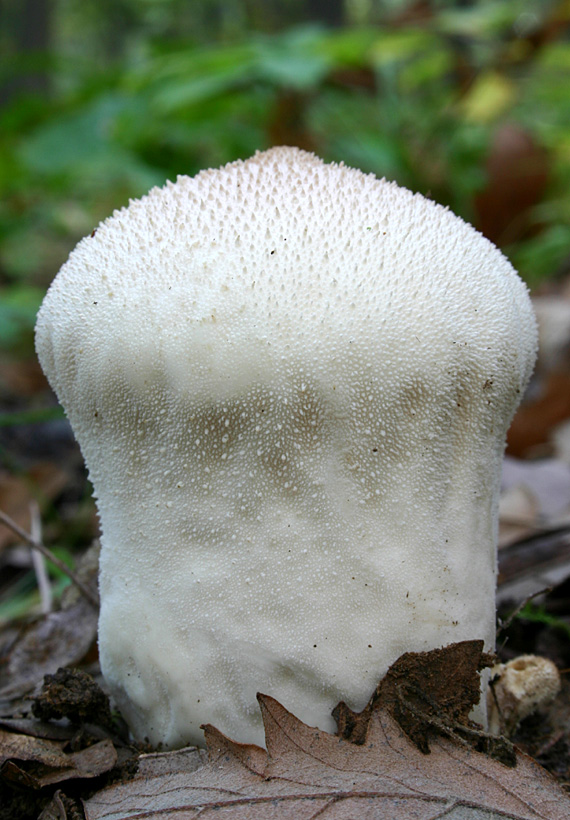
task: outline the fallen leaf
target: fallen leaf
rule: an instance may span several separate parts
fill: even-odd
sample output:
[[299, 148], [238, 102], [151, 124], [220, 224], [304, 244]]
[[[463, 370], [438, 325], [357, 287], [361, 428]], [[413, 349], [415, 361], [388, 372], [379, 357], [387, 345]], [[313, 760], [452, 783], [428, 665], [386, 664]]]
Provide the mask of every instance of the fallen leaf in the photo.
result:
[[16, 641], [3, 660], [0, 677], [0, 699], [10, 700], [24, 696], [36, 686], [46, 674], [55, 673], [59, 667], [79, 663], [91, 646], [96, 636], [97, 614], [90, 602], [82, 600], [69, 610], [52, 613], [24, 627], [20, 632]]
[[[91, 603], [74, 587], [67, 587], [62, 598], [62, 609], [39, 618], [21, 628], [16, 637], [0, 659], [0, 700], [14, 700], [22, 697], [31, 691], [46, 675], [55, 673], [60, 667], [76, 665], [83, 659], [95, 641], [97, 628], [98, 613]], [[83, 582], [95, 590], [97, 582], [98, 545], [86, 552], [77, 566], [77, 573]]]
[[31, 718], [6, 718], [2, 717], [0, 720], [0, 728], [9, 730], [16, 733], [33, 737], [51, 740], [70, 741], [76, 733], [77, 728], [70, 725], [57, 724], [45, 722]]
[[472, 640], [460, 642], [426, 652], [405, 652], [389, 669], [378, 685], [363, 712], [355, 713], [342, 702], [332, 711], [338, 726], [338, 734], [354, 743], [361, 744], [365, 742], [371, 717], [379, 708], [384, 708], [394, 717], [401, 727], [422, 752], [429, 753], [429, 737], [444, 731], [452, 734], [458, 730], [473, 732], [477, 727], [469, 719], [469, 713], [479, 701], [481, 693], [478, 671], [494, 664], [496, 657], [483, 653], [483, 641]]
[[[72, 820], [80, 816], [74, 802], [69, 799], [58, 789], [50, 802], [42, 811], [37, 820], [68, 820]], [[68, 807], [70, 810], [68, 813]]]
[[[305, 725], [270, 696], [257, 695], [264, 723], [267, 749], [233, 742], [212, 726], [204, 726], [209, 762], [201, 766], [200, 750], [190, 749], [163, 755], [158, 770], [142, 766], [134, 780], [107, 787], [83, 802], [86, 820], [188, 820], [226, 817], [236, 820], [301, 820], [318, 817], [322, 820], [384, 819], [397, 820], [490, 820], [499, 816], [505, 820], [566, 820], [570, 815], [570, 801], [552, 777], [526, 756], [517, 752], [515, 768], [511, 768], [459, 741], [459, 737], [440, 736], [430, 722], [429, 755], [422, 752], [389, 711], [405, 711], [405, 705], [398, 695], [403, 667], [414, 669], [410, 657], [390, 675], [383, 696], [381, 683], [375, 692], [365, 719], [351, 713], [359, 730], [366, 726], [359, 744]], [[473, 682], [464, 698], [452, 682], [447, 704], [432, 705], [432, 713], [444, 706], [439, 722], [444, 729], [451, 716], [461, 722], [479, 684]], [[465, 642], [470, 645], [462, 650], [460, 643], [439, 652], [440, 667], [452, 668], [454, 660], [463, 658], [467, 667], [481, 664], [481, 642]], [[433, 653], [418, 653], [426, 664], [422, 678], [428, 682], [433, 671]], [[431, 685], [431, 692], [445, 693], [445, 681]], [[422, 676], [416, 667], [416, 682]]]
[[[1, 774], [2, 779], [12, 784], [40, 790], [46, 786], [74, 779], [90, 779], [110, 771], [117, 763], [117, 753], [111, 739], [105, 739], [77, 752], [65, 753], [58, 742], [42, 740], [21, 735], [12, 735], [7, 732], [0, 732], [0, 757], [2, 761]], [[31, 763], [30, 767], [21, 766], [22, 762]]]
[[498, 604], [516, 601], [521, 602], [528, 598], [560, 584], [570, 575], [570, 531], [567, 526], [538, 533], [523, 540], [503, 547], [499, 552], [499, 567], [497, 597]]
[[67, 766], [59, 770], [47, 771], [42, 774], [36, 774], [35, 779], [39, 788], [73, 779], [90, 779], [110, 771], [115, 765], [117, 761], [117, 752], [111, 739], [104, 739], [82, 750], [68, 754]]
[[126, 820], [143, 816], [148, 820], [224, 816], [242, 820], [279, 820], [317, 817], [338, 820], [359, 817], [398, 820], [445, 818], [490, 818], [499, 813], [504, 820], [563, 820], [570, 816], [570, 801], [552, 778], [529, 758], [519, 754], [514, 770], [445, 738], [436, 739], [429, 757], [421, 753], [384, 709], [373, 714], [365, 744], [360, 746], [304, 725], [270, 697], [259, 696], [266, 732], [268, 750], [234, 743], [212, 727], [205, 728], [210, 762], [193, 773], [178, 772], [109, 787], [83, 803], [87, 820]]
[[62, 750], [62, 743], [7, 731], [0, 729], [0, 765], [4, 764], [7, 760], [14, 759], [21, 761], [33, 761], [52, 767], [61, 767], [65, 765], [67, 757]]

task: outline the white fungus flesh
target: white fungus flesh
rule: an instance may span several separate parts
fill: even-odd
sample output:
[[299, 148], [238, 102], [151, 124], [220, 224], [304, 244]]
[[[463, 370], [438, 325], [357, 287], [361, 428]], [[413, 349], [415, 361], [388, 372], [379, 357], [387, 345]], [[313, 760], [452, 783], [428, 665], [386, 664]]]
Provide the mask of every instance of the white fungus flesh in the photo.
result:
[[482, 638], [488, 650], [494, 645], [497, 514], [500, 466], [506, 431], [530, 375], [535, 358], [536, 328], [526, 288], [499, 250], [444, 207], [390, 183], [292, 148], [277, 148], [153, 191], [116, 213], [79, 244], [53, 282], [37, 318], [37, 348], [40, 361], [73, 426], [93, 482], [102, 526], [100, 652], [103, 673], [135, 736], [172, 747], [203, 741], [200, 724], [211, 723], [240, 742], [264, 742], [255, 692], [270, 694], [310, 725], [334, 731], [331, 711], [340, 699], [361, 710], [382, 674], [405, 651], [422, 651], [463, 639]]

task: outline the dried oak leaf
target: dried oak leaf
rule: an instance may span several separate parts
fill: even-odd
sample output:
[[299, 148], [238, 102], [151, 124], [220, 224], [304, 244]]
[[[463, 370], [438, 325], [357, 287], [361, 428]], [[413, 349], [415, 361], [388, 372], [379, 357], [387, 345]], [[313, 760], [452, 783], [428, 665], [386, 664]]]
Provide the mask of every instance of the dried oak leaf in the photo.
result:
[[469, 713], [480, 698], [481, 693], [478, 671], [495, 664], [495, 656], [483, 653], [483, 641], [474, 640], [460, 642], [426, 652], [406, 652], [391, 666], [361, 713], [354, 713], [343, 701], [332, 711], [339, 728], [337, 733], [346, 739], [358, 744], [365, 742], [369, 722], [374, 711], [380, 708], [386, 708], [418, 748], [425, 753], [429, 753], [429, 737], [434, 734], [452, 734], [465, 733], [475, 740], [475, 745], [486, 737], [469, 718]]
[[75, 799], [71, 798], [64, 794], [61, 790], [57, 790], [48, 805], [44, 807], [37, 820], [83, 820], [83, 814]]
[[[86, 820], [168, 820], [225, 817], [237, 820], [303, 820], [317, 817], [321, 820], [383, 819], [398, 820], [492, 820], [566, 820], [570, 815], [570, 800], [552, 777], [528, 757], [517, 752], [515, 769], [463, 743], [459, 726], [471, 701], [478, 696], [478, 684], [472, 681], [464, 698], [458, 681], [463, 674], [452, 667], [458, 657], [478, 680], [476, 669], [482, 658], [480, 642], [467, 642], [442, 650], [436, 661], [452, 675], [440, 683], [432, 681], [433, 653], [417, 653], [416, 664], [428, 666], [423, 675], [416, 669], [413, 685], [402, 693], [402, 659], [389, 671], [384, 695], [381, 684], [361, 717], [340, 706], [346, 718], [354, 717], [349, 736], [355, 731], [359, 743], [306, 726], [270, 696], [257, 695], [264, 724], [267, 749], [233, 742], [212, 726], [204, 726], [209, 762], [200, 766], [199, 750], [185, 749], [162, 757], [160, 768], [142, 764], [134, 780], [108, 787], [84, 802]], [[391, 712], [406, 715], [409, 692], [417, 699], [410, 704], [413, 719], [405, 732]], [[422, 746], [429, 736], [430, 754], [425, 754], [409, 736], [410, 727]], [[419, 695], [416, 687], [427, 683], [429, 691], [427, 700]], [[405, 665], [413, 671], [413, 662], [408, 655]], [[472, 724], [463, 724], [469, 734]]]
[[39, 789], [51, 784], [58, 783], [78, 778], [87, 779], [96, 777], [111, 770], [117, 761], [117, 754], [111, 740], [105, 739], [77, 752], [64, 752], [65, 742], [47, 740], [0, 730], [0, 780], [22, 787]]

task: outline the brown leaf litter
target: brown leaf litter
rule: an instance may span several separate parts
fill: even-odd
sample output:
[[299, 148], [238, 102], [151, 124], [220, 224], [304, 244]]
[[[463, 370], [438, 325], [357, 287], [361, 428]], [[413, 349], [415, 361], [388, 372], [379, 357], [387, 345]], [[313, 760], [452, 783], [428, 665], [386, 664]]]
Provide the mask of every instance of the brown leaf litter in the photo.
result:
[[0, 792], [11, 795], [11, 805], [0, 806], [0, 818], [36, 818], [43, 805], [41, 820], [183, 820], [227, 817], [233, 820], [302, 820], [319, 816], [319, 820], [348, 820], [356, 817], [398, 820], [476, 820], [502, 816], [503, 820], [557, 820], [570, 817], [570, 799], [551, 776], [503, 738], [490, 738], [468, 716], [480, 693], [479, 671], [494, 661], [482, 651], [482, 641], [469, 641], [422, 653], [405, 653], [389, 670], [360, 714], [341, 703], [334, 709], [339, 728], [336, 736], [305, 725], [270, 696], [258, 695], [268, 749], [233, 742], [212, 726], [204, 726], [207, 752], [192, 747], [172, 752], [144, 754], [127, 740], [122, 726], [110, 712], [107, 698], [87, 674], [64, 669], [47, 676], [41, 693], [33, 699], [32, 716], [0, 719]]
[[152, 820], [229, 817], [233, 820], [276, 820], [313, 818], [343, 820], [356, 817], [424, 820], [502, 817], [509, 820], [566, 820], [570, 815], [570, 800], [553, 778], [529, 758], [517, 751], [510, 767], [471, 745], [475, 735], [478, 745], [484, 734], [471, 723], [466, 715], [479, 690], [477, 670], [491, 660], [483, 655], [481, 641], [468, 641], [428, 653], [406, 653], [389, 671], [360, 715], [341, 704], [336, 710], [340, 724], [337, 736], [306, 726], [270, 696], [258, 695], [265, 731], [267, 751], [253, 745], [235, 743], [211, 726], [204, 727], [209, 760], [202, 766], [199, 750], [187, 749], [160, 757], [158, 769], [155, 756], [142, 758], [138, 773], [131, 781], [114, 784], [83, 801], [86, 820], [125, 820], [143, 817]]
[[[23, 625], [14, 636], [9, 646], [3, 648], [0, 666], [0, 701], [15, 701], [28, 695], [46, 674], [54, 674], [61, 666], [73, 666], [82, 661], [96, 640], [98, 613], [91, 603], [73, 587], [69, 587], [63, 592], [60, 609]], [[97, 590], [98, 553], [99, 549], [97, 544], [83, 556], [77, 570], [84, 583], [92, 589]]]

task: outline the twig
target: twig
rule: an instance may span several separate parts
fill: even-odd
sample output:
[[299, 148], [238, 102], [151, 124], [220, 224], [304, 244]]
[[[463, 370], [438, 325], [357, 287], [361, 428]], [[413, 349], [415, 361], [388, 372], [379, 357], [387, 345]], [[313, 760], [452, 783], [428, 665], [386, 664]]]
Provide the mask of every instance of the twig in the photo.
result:
[[98, 595], [89, 589], [78, 577], [75, 572], [65, 565], [64, 563], [39, 541], [34, 539], [6, 514], [0, 510], [0, 522], [3, 523], [23, 540], [27, 544], [37, 550], [49, 560], [61, 571], [68, 576], [73, 583], [77, 586], [94, 607], [99, 607], [99, 602]]
[[[36, 550], [30, 547], [38, 588], [40, 593], [42, 613], [46, 614], [51, 611], [53, 597], [46, 565], [46, 557]], [[36, 542], [42, 543], [42, 532], [41, 519], [39, 507], [36, 501], [32, 500], [30, 503], [30, 516], [31, 520], [30, 531], [31, 538]]]
[[[548, 594], [552, 591], [553, 587], [547, 587], [537, 591], [527, 596], [511, 614], [506, 621], [498, 623], [500, 624], [496, 632], [496, 638], [510, 626], [513, 621], [521, 612], [527, 604], [535, 598], [539, 596]], [[501, 651], [504, 647], [507, 639], [507, 638], [500, 647]]]

